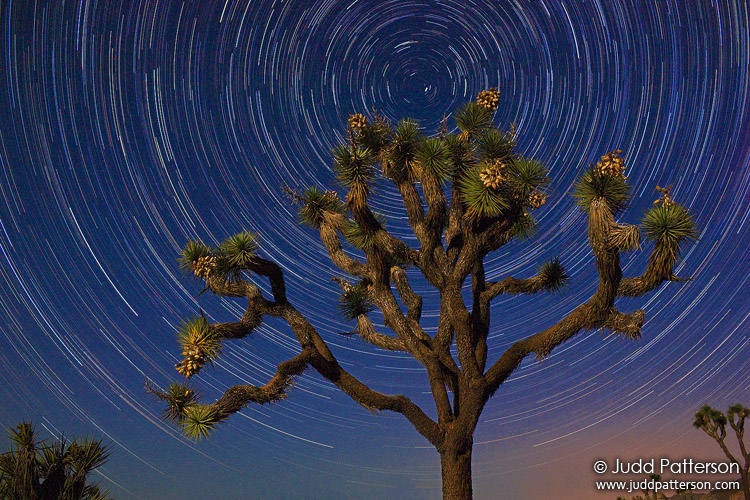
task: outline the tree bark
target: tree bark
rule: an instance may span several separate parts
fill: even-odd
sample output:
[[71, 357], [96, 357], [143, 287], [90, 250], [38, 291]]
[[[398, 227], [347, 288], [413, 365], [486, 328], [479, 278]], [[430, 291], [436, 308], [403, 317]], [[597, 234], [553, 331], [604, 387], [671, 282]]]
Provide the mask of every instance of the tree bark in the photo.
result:
[[443, 500], [472, 500], [472, 469], [471, 465], [472, 453], [472, 444], [471, 439], [466, 445], [459, 447], [455, 446], [451, 446], [445, 449], [440, 453], [441, 457], [442, 487]]

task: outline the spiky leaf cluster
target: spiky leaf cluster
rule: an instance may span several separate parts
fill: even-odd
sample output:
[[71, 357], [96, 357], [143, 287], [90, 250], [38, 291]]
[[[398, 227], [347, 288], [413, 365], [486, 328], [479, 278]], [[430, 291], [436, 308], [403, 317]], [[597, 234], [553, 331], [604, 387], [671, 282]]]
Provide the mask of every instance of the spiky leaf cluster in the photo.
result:
[[339, 310], [348, 321], [356, 318], [361, 315], [366, 315], [375, 309], [375, 305], [372, 301], [370, 294], [366, 286], [362, 284], [357, 284], [346, 289], [340, 298], [339, 305]]
[[208, 322], [204, 316], [200, 316], [187, 321], [182, 326], [178, 334], [178, 340], [182, 349], [183, 360], [175, 366], [178, 372], [185, 377], [189, 378], [198, 373], [207, 362], [213, 362], [218, 356], [221, 349], [221, 338], [216, 331]]
[[373, 166], [373, 156], [370, 149], [348, 145], [343, 145], [338, 147], [334, 151], [334, 171], [340, 184], [349, 189], [347, 202], [359, 205], [364, 204], [370, 193], [369, 185], [373, 181], [375, 174], [375, 170]]
[[258, 248], [257, 241], [257, 235], [247, 231], [243, 231], [228, 238], [219, 245], [218, 252], [228, 267], [234, 269], [243, 269], [248, 267], [256, 260]]
[[199, 275], [201, 274], [196, 271], [196, 267], [200, 261], [202, 266], [205, 260], [200, 260], [211, 256], [212, 250], [200, 240], [192, 240], [187, 242], [178, 260], [181, 268]]
[[539, 277], [544, 281], [544, 289], [550, 291], [556, 291], [562, 288], [568, 281], [569, 277], [559, 259], [557, 257], [552, 260], [543, 264], [540, 268], [538, 272]]
[[617, 226], [612, 229], [610, 237], [610, 243], [615, 247], [621, 250], [636, 250], [640, 245], [640, 232], [636, 226], [627, 225], [625, 226]]
[[[466, 171], [464, 175], [459, 179], [458, 185], [466, 210], [466, 217], [475, 220], [496, 217], [514, 206], [516, 211], [523, 207], [529, 207], [536, 208], [546, 201], [546, 196], [539, 190], [549, 183], [546, 168], [538, 161], [519, 157], [506, 164], [498, 160], [493, 160], [489, 165], [485, 163]], [[538, 193], [532, 197], [531, 193]]]
[[515, 195], [526, 200], [533, 191], [542, 189], [548, 185], [550, 181], [546, 167], [539, 160], [529, 159], [521, 157], [509, 164], [509, 184]]
[[730, 421], [735, 421], [735, 417], [744, 426], [744, 421], [750, 414], [750, 408], [738, 403], [733, 405], [729, 407], [727, 412], [727, 416]]
[[221, 417], [214, 406], [200, 403], [197, 393], [188, 387], [177, 383], [170, 384], [167, 390], [162, 392], [147, 383], [147, 391], [165, 402], [167, 406], [163, 414], [163, 419], [176, 423], [187, 437], [196, 440], [207, 437], [216, 424], [220, 421]]
[[181, 268], [190, 271], [195, 275], [207, 281], [214, 278], [230, 281], [236, 279], [243, 270], [250, 270], [257, 259], [258, 246], [257, 241], [257, 235], [251, 232], [243, 231], [228, 238], [215, 248], [210, 247], [199, 240], [188, 241], [179, 259]]
[[485, 159], [485, 161], [492, 160], [511, 161], [514, 157], [515, 142], [511, 134], [507, 132], [503, 132], [495, 128], [491, 128], [477, 138], [476, 146], [479, 156]]
[[498, 217], [509, 206], [507, 193], [500, 189], [500, 185], [496, 188], [482, 180], [481, 175], [484, 169], [476, 167], [467, 171], [459, 180], [459, 187], [463, 201], [466, 207], [465, 216], [471, 220], [478, 220], [484, 218]]
[[299, 218], [302, 223], [315, 229], [319, 229], [326, 212], [343, 213], [344, 207], [336, 192], [327, 190], [323, 191], [313, 186], [306, 189], [302, 197], [304, 201], [298, 212]]
[[684, 207], [673, 202], [669, 204], [666, 203], [654, 206], [649, 210], [645, 214], [642, 221], [645, 236], [651, 240], [671, 246], [676, 246], [681, 242], [688, 239], [697, 239], [698, 233], [697, 234], [695, 223], [692, 217]]
[[390, 123], [381, 115], [375, 114], [374, 121], [367, 124], [364, 128], [360, 129], [356, 137], [356, 141], [358, 145], [371, 151], [374, 157], [382, 161], [393, 139], [393, 134]]
[[71, 442], [68, 448], [68, 462], [76, 475], [85, 475], [104, 464], [109, 456], [109, 452], [101, 439], [95, 439], [90, 437], [86, 437], [81, 440]]
[[[350, 221], [348, 225], [344, 228], [343, 234], [347, 241], [355, 247], [361, 250], [371, 250], [375, 244], [377, 231], [363, 228], [355, 221]], [[376, 219], [380, 226], [380, 227], [384, 228], [385, 224], [385, 219], [379, 214], [375, 214]]]
[[198, 399], [198, 394], [192, 389], [179, 383], [171, 383], [166, 392], [160, 394], [160, 397], [165, 400], [167, 405], [163, 414], [163, 418], [168, 421], [179, 423], [183, 418], [186, 408], [197, 403]]
[[444, 142], [439, 138], [431, 138], [421, 141], [414, 156], [415, 163], [421, 175], [429, 175], [443, 181], [448, 179], [452, 172], [452, 166], [450, 160], [449, 152]]
[[185, 436], [196, 441], [209, 436], [219, 419], [216, 411], [212, 406], [196, 403], [185, 408], [182, 420], [179, 422]]
[[489, 109], [474, 102], [469, 102], [458, 111], [455, 116], [456, 123], [466, 137], [474, 137], [481, 134], [492, 125], [492, 111]]
[[604, 199], [611, 212], [615, 215], [625, 208], [630, 198], [630, 187], [623, 176], [615, 175], [606, 175], [602, 173], [594, 167], [591, 167], [582, 175], [576, 184], [574, 194], [578, 204], [588, 213], [593, 201], [599, 199]]
[[[413, 120], [403, 119], [391, 130], [389, 122], [379, 117], [371, 124], [352, 114], [350, 126], [357, 124], [358, 133], [350, 136], [350, 142], [334, 149], [335, 170], [340, 182], [349, 189], [346, 208], [353, 210], [364, 208], [374, 179], [374, 161], [383, 165], [383, 175], [399, 184], [403, 182], [422, 182], [426, 188], [435, 189], [427, 184], [437, 180], [454, 182], [455, 203], [462, 203], [467, 218], [475, 220], [497, 217], [505, 211], [514, 219], [518, 218], [525, 207], [537, 208], [546, 202], [546, 195], [542, 190], [548, 181], [546, 169], [537, 161], [524, 159], [514, 153], [515, 140], [513, 131], [503, 132], [493, 127], [492, 117], [500, 92], [495, 88], [479, 93], [478, 102], [470, 102], [455, 114], [456, 123], [463, 132], [449, 135], [446, 124], [438, 136], [429, 138], [424, 136], [419, 125]], [[300, 219], [318, 229], [323, 209], [339, 209], [335, 197], [327, 200], [317, 191], [313, 191], [298, 199], [306, 204], [300, 211]], [[371, 246], [374, 233], [352, 226], [345, 230], [345, 236], [359, 248]]]
[[534, 236], [536, 232], [537, 224], [536, 219], [529, 212], [524, 212], [521, 216], [516, 219], [511, 229], [511, 236], [517, 240], [527, 240]]
[[103, 500], [109, 498], [108, 493], [97, 485], [88, 482], [88, 476], [95, 469], [103, 465], [109, 457], [111, 451], [102, 441], [88, 437], [81, 440], [74, 440], [69, 443], [62, 437], [52, 442], [37, 442], [33, 424], [23, 422], [10, 431], [11, 442], [16, 446], [9, 451], [0, 455], [0, 497], [11, 499], [45, 498], [92, 500]]
[[384, 175], [398, 182], [402, 180], [415, 180], [415, 176], [413, 170], [413, 163], [420, 144], [424, 139], [419, 125], [414, 120], [401, 120], [397, 125], [393, 135], [393, 140], [387, 153], [386, 168], [384, 168]]
[[[447, 150], [454, 174], [460, 176], [469, 168], [473, 165], [475, 156], [471, 143], [467, 141], [455, 134], [450, 134], [445, 136], [443, 140]], [[487, 159], [496, 159], [491, 156], [487, 156]]]
[[727, 422], [726, 416], [720, 411], [715, 409], [708, 405], [704, 405], [695, 415], [695, 418], [693, 423], [694, 427], [702, 429], [716, 429], [719, 427], [724, 427]]
[[221, 275], [227, 278], [227, 262], [218, 249], [212, 248], [198, 240], [194, 240], [187, 243], [179, 259], [181, 268], [191, 271], [196, 276], [207, 281], [212, 277]]

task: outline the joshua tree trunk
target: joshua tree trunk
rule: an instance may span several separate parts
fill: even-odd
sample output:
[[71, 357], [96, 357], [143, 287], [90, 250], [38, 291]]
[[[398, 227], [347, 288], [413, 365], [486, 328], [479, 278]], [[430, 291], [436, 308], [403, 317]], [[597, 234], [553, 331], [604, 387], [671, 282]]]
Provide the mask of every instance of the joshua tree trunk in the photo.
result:
[[472, 457], [472, 449], [470, 444], [464, 451], [452, 450], [447, 450], [441, 453], [441, 462], [442, 482], [443, 498], [446, 500], [468, 500], [472, 498], [471, 455]]
[[441, 458], [442, 490], [444, 500], [470, 500], [472, 497], [472, 470], [471, 466], [473, 442], [472, 436], [459, 440], [452, 440], [440, 453]]

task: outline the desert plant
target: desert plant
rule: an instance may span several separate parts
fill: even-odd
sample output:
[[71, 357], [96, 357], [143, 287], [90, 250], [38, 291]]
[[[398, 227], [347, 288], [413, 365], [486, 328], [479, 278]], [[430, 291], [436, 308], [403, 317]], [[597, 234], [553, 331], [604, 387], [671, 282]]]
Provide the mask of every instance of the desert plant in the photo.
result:
[[64, 436], [53, 442], [39, 442], [33, 424], [27, 422], [23, 422], [14, 429], [10, 429], [11, 450], [0, 455], [0, 498], [14, 500], [103, 500], [108, 498], [107, 492], [98, 485], [87, 482], [91, 472], [105, 463], [109, 456], [109, 451], [102, 441], [89, 438], [67, 442]]
[[[717, 442], [727, 458], [740, 467], [740, 481], [745, 500], [750, 500], [750, 485], [749, 481], [750, 457], [744, 441], [744, 424], [746, 419], [750, 414], [750, 409], [738, 403], [729, 407], [726, 414], [705, 404], [695, 415], [694, 427], [702, 430]], [[739, 458], [734, 455], [725, 443], [727, 422], [734, 431], [739, 447]]]
[[[337, 280], [343, 289], [339, 309], [345, 318], [358, 322], [352, 333], [376, 347], [411, 354], [426, 371], [436, 410], [434, 419], [405, 395], [386, 394], [373, 390], [340, 365], [324, 338], [288, 300], [282, 267], [260, 255], [249, 232], [215, 246], [196, 240], [187, 243], [180, 259], [183, 267], [203, 281], [207, 289], [220, 296], [247, 299], [247, 310], [238, 322], [209, 324], [203, 316], [185, 323], [180, 335], [184, 358], [176, 368], [189, 379], [220, 354], [221, 343], [245, 338], [268, 317], [285, 322], [301, 346], [298, 355], [279, 364], [275, 375], [264, 386], [236, 385], [213, 403], [201, 404], [192, 389], [177, 384], [162, 392], [152, 386], [149, 390], [167, 403], [166, 416], [195, 438], [207, 435], [211, 428], [251, 403], [264, 404], [283, 400], [294, 378], [310, 367], [368, 410], [400, 412], [441, 455], [443, 497], [466, 499], [472, 496], [471, 462], [474, 431], [486, 403], [529, 354], [543, 360], [558, 346], [586, 330], [604, 329], [634, 340], [640, 337], [645, 311], [621, 312], [614, 303], [620, 297], [639, 297], [669, 281], [680, 281], [673, 272], [683, 242], [697, 237], [693, 220], [685, 209], [673, 201], [654, 205], [643, 218], [643, 233], [654, 242], [646, 268], [641, 276], [623, 277], [619, 253], [640, 247], [641, 229], [615, 220], [631, 198], [620, 150], [609, 153], [580, 176], [575, 189], [576, 200], [588, 217], [588, 239], [599, 275], [596, 292], [557, 323], [509, 346], [500, 356], [489, 360], [489, 338], [493, 300], [502, 295], [559, 291], [569, 278], [556, 256], [541, 266], [534, 277], [487, 280], [484, 259], [510, 241], [530, 238], [536, 225], [533, 213], [547, 201], [549, 179], [543, 163], [517, 153], [515, 131], [498, 129], [493, 122], [499, 99], [498, 89], [489, 89], [455, 113], [457, 131], [450, 132], [446, 124], [435, 136], [427, 137], [414, 120], [402, 120], [394, 126], [382, 116], [352, 115], [341, 145], [333, 149], [334, 171], [345, 192], [343, 200], [332, 189], [285, 190], [299, 205], [299, 219], [318, 233], [334, 265], [351, 278]], [[373, 183], [380, 177], [391, 181], [399, 191], [415, 244], [411, 245], [388, 230], [385, 219], [372, 211]], [[424, 280], [439, 294], [437, 331], [430, 335], [422, 326], [423, 299], [413, 287], [415, 280]], [[379, 309], [387, 331], [378, 331], [368, 314]], [[270, 281], [270, 297], [255, 283], [259, 278]]]

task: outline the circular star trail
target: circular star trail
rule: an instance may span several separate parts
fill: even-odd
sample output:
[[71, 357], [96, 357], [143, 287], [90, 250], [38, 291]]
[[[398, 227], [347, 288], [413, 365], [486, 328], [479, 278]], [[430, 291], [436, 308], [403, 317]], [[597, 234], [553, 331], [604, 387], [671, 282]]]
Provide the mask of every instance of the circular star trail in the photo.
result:
[[[330, 150], [342, 140], [347, 117], [354, 112], [417, 119], [428, 134], [438, 133], [442, 120], [485, 88], [498, 87], [502, 95], [496, 123], [518, 128], [520, 151], [548, 166], [553, 185], [534, 240], [508, 245], [488, 258], [488, 279], [530, 276], [541, 262], [558, 255], [572, 276], [570, 287], [556, 295], [503, 299], [494, 308], [490, 357], [497, 357], [513, 342], [554, 323], [592, 293], [596, 271], [586, 240], [585, 217], [570, 198], [573, 183], [587, 165], [612, 149], [622, 149], [635, 198], [621, 220], [634, 224], [659, 195], [655, 187], [672, 185], [673, 197], [694, 213], [701, 240], [685, 249], [677, 273], [690, 280], [666, 285], [641, 299], [618, 302], [622, 310], [646, 309], [643, 339], [631, 343], [602, 332], [585, 332], [541, 362], [528, 359], [486, 407], [475, 436], [474, 488], [477, 498], [493, 498], [498, 490], [513, 498], [595, 498], [591, 465], [597, 458], [680, 456], [720, 458], [709, 439], [691, 427], [693, 412], [705, 403], [722, 408], [739, 401], [750, 405], [750, 285], [745, 269], [750, 261], [750, 124], [748, 119], [750, 43], [748, 2], [696, 0], [688, 8], [676, 1], [334, 0], [301, 2], [262, 0], [185, 2], [73, 0], [50, 2], [9, 0], [0, 4], [0, 111], [0, 317], [0, 423], [7, 427], [31, 418], [43, 436], [94, 434], [113, 444], [114, 454], [101, 470], [103, 482], [117, 498], [395, 498], [439, 498], [438, 454], [397, 414], [370, 415], [311, 372], [300, 377], [288, 401], [266, 407], [250, 407], [218, 428], [208, 442], [192, 443], [160, 419], [160, 403], [143, 391], [145, 379], [161, 386], [178, 379], [176, 331], [183, 319], [203, 309], [213, 321], [228, 321], [242, 313], [243, 304], [200, 294], [200, 283], [180, 271], [175, 258], [188, 238], [215, 243], [240, 230], [259, 232], [262, 254], [283, 266], [291, 300], [318, 329], [346, 368], [380, 391], [407, 394], [432, 413], [425, 375], [411, 358], [375, 349], [339, 333], [353, 328], [330, 308], [337, 299], [336, 272], [315, 234], [300, 224], [281, 186], [336, 188]], [[298, 347], [285, 325], [268, 322], [248, 339], [228, 345], [216, 366], [197, 377], [196, 385], [209, 401], [233, 383], [263, 383]], [[375, 185], [374, 205], [405, 238], [402, 208], [394, 191], [383, 183]], [[641, 274], [649, 245], [623, 257], [625, 274]], [[434, 292], [421, 290], [434, 306]]]

